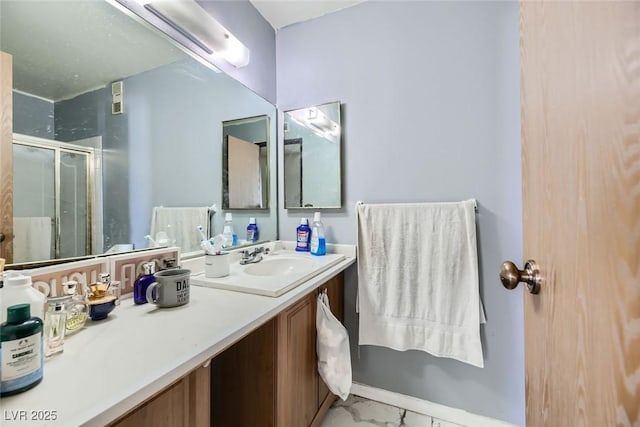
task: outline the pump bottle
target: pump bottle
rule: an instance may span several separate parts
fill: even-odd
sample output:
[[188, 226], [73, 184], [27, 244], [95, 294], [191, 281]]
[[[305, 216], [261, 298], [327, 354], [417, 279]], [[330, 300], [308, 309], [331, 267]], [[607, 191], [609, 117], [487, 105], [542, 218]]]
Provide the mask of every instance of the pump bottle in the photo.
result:
[[324, 226], [321, 220], [321, 212], [315, 212], [313, 225], [311, 231], [310, 251], [312, 255], [321, 256], [326, 254], [326, 242], [325, 235]]

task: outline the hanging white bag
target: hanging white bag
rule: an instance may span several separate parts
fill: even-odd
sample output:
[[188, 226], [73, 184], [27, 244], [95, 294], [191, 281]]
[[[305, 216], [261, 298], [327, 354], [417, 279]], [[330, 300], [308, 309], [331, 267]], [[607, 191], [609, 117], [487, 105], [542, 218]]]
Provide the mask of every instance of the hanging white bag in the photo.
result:
[[318, 370], [320, 375], [332, 393], [344, 400], [348, 397], [352, 383], [352, 373], [349, 340], [347, 330], [333, 314], [330, 309], [326, 289], [319, 294], [317, 301], [317, 313], [316, 318]]

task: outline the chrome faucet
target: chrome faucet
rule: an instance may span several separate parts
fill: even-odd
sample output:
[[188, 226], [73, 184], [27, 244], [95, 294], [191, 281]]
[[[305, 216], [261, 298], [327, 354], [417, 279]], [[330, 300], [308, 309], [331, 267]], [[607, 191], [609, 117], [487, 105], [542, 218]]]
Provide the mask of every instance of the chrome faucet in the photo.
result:
[[242, 257], [239, 262], [242, 266], [250, 263], [256, 263], [260, 262], [263, 258], [263, 254], [268, 254], [270, 249], [262, 247], [258, 247], [251, 251], [247, 250], [241, 251]]

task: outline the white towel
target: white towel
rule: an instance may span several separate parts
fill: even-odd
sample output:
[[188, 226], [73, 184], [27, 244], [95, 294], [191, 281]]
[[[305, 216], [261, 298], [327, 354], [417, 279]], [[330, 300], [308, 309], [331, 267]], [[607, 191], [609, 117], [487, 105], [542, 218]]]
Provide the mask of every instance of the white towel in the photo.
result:
[[23, 262], [48, 260], [52, 258], [51, 251], [52, 218], [48, 217], [14, 217], [14, 236], [13, 246], [14, 254], [14, 262], [18, 263]]
[[170, 243], [180, 247], [182, 253], [200, 250], [200, 234], [196, 227], [201, 224], [204, 228], [204, 232], [208, 237], [209, 223], [209, 207], [174, 207], [170, 208], [160, 207], [154, 207], [153, 210], [150, 231], [151, 238], [156, 238], [157, 233], [163, 231], [167, 233]]
[[442, 203], [357, 205], [358, 235], [358, 263], [359, 344], [384, 346], [403, 351], [411, 349], [421, 350], [437, 356], [453, 358], [483, 368], [483, 357], [479, 329], [484, 316], [479, 296], [479, 287], [475, 223], [475, 200], [470, 200], [460, 203]]

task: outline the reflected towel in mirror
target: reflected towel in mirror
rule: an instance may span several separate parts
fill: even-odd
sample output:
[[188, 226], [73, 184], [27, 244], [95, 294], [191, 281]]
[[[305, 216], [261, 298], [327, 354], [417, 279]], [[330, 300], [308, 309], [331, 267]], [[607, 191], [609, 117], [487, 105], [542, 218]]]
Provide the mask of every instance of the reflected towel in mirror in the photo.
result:
[[52, 258], [51, 253], [52, 217], [14, 217], [14, 263], [47, 260]]
[[169, 241], [169, 245], [179, 246], [182, 253], [196, 251], [200, 250], [200, 234], [197, 228], [199, 224], [203, 226], [205, 235], [209, 236], [209, 207], [154, 207], [153, 210], [150, 230], [150, 234], [153, 238], [159, 233], [166, 233]]

